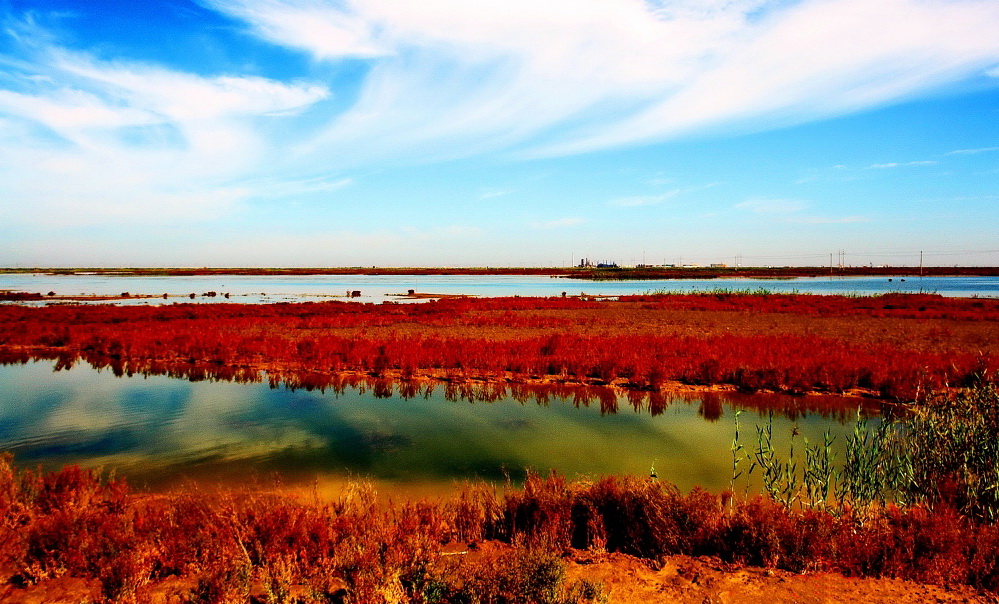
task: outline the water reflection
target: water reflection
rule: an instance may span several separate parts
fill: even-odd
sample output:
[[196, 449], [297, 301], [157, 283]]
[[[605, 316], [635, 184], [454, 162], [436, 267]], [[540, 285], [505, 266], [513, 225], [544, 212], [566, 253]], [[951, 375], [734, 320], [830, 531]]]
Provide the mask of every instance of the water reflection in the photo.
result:
[[791, 420], [810, 415], [817, 415], [842, 422], [855, 419], [858, 407], [865, 416], [882, 413], [883, 403], [876, 400], [825, 395], [789, 396], [756, 393], [748, 394], [708, 389], [698, 392], [686, 390], [660, 392], [637, 389], [622, 391], [607, 387], [558, 382], [524, 384], [461, 378], [438, 380], [415, 379], [402, 380], [374, 377], [368, 374], [301, 371], [262, 370], [219, 363], [138, 359], [129, 360], [93, 353], [28, 352], [0, 350], [0, 364], [24, 364], [39, 360], [53, 360], [55, 371], [69, 370], [81, 360], [99, 371], [109, 370], [115, 377], [164, 376], [198, 382], [268, 383], [271, 388], [326, 392], [341, 395], [352, 389], [363, 395], [370, 391], [375, 398], [430, 398], [438, 394], [448, 401], [492, 402], [510, 398], [522, 403], [533, 402], [546, 407], [551, 400], [570, 401], [576, 407], [598, 407], [602, 415], [619, 413], [622, 402], [637, 412], [658, 416], [675, 402], [698, 403], [698, 415], [708, 421], [717, 421], [723, 416], [725, 405], [781, 415]]
[[[217, 381], [209, 369], [186, 373], [183, 380], [123, 366], [75, 367], [65, 360], [0, 366], [0, 448], [14, 451], [20, 465], [54, 467], [69, 463], [106, 467], [128, 476], [132, 482], [157, 489], [187, 478], [214, 481], [243, 480], [276, 472], [290, 482], [353, 476], [400, 484], [417, 482], [439, 484], [444, 491], [456, 480], [477, 477], [497, 480], [509, 475], [516, 479], [528, 466], [544, 473], [553, 468], [571, 477], [616, 474], [646, 475], [654, 462], [659, 476], [688, 489], [696, 485], [719, 491], [729, 484], [735, 408], [742, 409], [743, 434], [754, 434], [750, 425], [775, 412], [774, 436], [789, 435], [794, 427], [815, 443], [827, 427], [842, 440], [857, 413], [857, 402], [830, 397], [799, 397], [721, 393], [620, 393], [608, 388], [550, 384], [529, 386], [494, 383], [393, 382], [360, 376], [245, 374], [246, 381]], [[868, 406], [863, 413], [876, 414], [877, 408]]]

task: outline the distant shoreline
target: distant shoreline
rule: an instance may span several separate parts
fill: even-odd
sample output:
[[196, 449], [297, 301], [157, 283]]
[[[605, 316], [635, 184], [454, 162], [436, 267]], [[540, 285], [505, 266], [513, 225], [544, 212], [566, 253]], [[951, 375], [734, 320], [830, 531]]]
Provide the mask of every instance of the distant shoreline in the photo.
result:
[[583, 268], [550, 267], [546, 268], [482, 267], [453, 268], [449, 267], [373, 267], [247, 268], [226, 267], [218, 268], [191, 268], [187, 267], [163, 268], [135, 267], [109, 268], [105, 267], [75, 268], [0, 268], [0, 274], [98, 275], [109, 276], [187, 276], [236, 275], [251, 276], [378, 275], [395, 276], [418, 275], [478, 275], [523, 276], [529, 275], [588, 280], [646, 280], [756, 278], [787, 279], [803, 277], [925, 276], [930, 277], [961, 276], [999, 276], [999, 266], [934, 266], [914, 267], [910, 266], [792, 267], [667, 267]]

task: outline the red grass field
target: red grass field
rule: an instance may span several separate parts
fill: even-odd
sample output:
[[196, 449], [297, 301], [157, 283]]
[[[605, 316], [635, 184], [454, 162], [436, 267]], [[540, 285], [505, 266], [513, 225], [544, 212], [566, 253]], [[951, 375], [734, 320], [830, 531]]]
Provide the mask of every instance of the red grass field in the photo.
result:
[[122, 373], [165, 373], [195, 377], [259, 380], [263, 371], [273, 380], [322, 387], [348, 374], [407, 380], [426, 378], [452, 383], [530, 383], [607, 384], [656, 393], [665, 387], [719, 385], [747, 391], [862, 393], [897, 400], [914, 400], [931, 390], [993, 382], [999, 365], [999, 300], [946, 298], [934, 295], [891, 295], [871, 297], [800, 295], [690, 294], [624, 297], [617, 302], [569, 298], [526, 298], [452, 299], [420, 304], [359, 304], [340, 302], [262, 305], [214, 304], [155, 306], [0, 306], [0, 362], [21, 362], [33, 358], [56, 358], [65, 366], [81, 360]]

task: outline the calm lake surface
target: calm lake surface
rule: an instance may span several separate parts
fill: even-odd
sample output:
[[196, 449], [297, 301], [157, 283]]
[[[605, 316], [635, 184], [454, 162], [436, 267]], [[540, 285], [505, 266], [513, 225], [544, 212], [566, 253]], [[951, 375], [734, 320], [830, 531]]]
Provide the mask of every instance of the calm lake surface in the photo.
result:
[[853, 427], [859, 401], [849, 398], [711, 394], [667, 397], [656, 406], [605, 393], [603, 400], [548, 397], [544, 399], [503, 397], [490, 402], [449, 398], [441, 386], [408, 398], [393, 389], [346, 388], [342, 392], [272, 388], [265, 383], [196, 382], [161, 376], [121, 378], [83, 366], [57, 372], [50, 361], [0, 367], [0, 450], [12, 450], [19, 466], [56, 468], [68, 463], [113, 470], [140, 488], [161, 489], [189, 480], [204, 483], [239, 483], [279, 475], [286, 484], [336, 484], [352, 477], [372, 481], [378, 489], [401, 494], [443, 494], [465, 479], [502, 480], [506, 472], [516, 481], [528, 467], [543, 473], [553, 469], [569, 477], [595, 477], [609, 474], [647, 476], [653, 463], [658, 475], [687, 490], [696, 485], [718, 492], [730, 484], [736, 409], [741, 409], [742, 442], [750, 453], [756, 444], [755, 426], [767, 422], [768, 409], [775, 409], [773, 428], [777, 448], [786, 452], [792, 429], [816, 443], [829, 428], [840, 446]]
[[[175, 276], [151, 277], [92, 275], [0, 274], [0, 290], [46, 293], [51, 291], [61, 295], [118, 295], [125, 291], [131, 294], [158, 296], [154, 299], [134, 299], [125, 302], [133, 304], [153, 304], [192, 301], [188, 294], [195, 293], [195, 302], [245, 302], [256, 303], [310, 301], [344, 298], [348, 291], [361, 291], [361, 296], [354, 301], [377, 302], [392, 300], [411, 289], [421, 293], [464, 294], [482, 296], [556, 296], [562, 293], [615, 296], [659, 291], [750, 290], [761, 288], [776, 292], [805, 292], [823, 294], [877, 294], [893, 292], [927, 292], [950, 296], [978, 296], [999, 297], [999, 277], [871, 277], [768, 279], [707, 279], [638, 281], [591, 281], [540, 276], [384, 276], [360, 275], [336, 276]], [[205, 297], [200, 294], [216, 291], [220, 297]], [[229, 299], [220, 296], [230, 293]]]

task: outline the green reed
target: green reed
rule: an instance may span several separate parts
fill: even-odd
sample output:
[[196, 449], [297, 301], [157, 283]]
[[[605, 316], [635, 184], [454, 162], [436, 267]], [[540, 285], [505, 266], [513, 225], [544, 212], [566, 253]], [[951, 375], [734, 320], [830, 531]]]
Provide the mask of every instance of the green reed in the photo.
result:
[[[750, 465], [749, 475], [759, 468], [764, 491], [771, 498], [790, 507], [797, 505], [814, 509], [827, 507], [831, 489], [838, 475], [834, 467], [836, 455], [833, 451], [834, 438], [829, 430], [825, 431], [822, 443], [810, 444], [807, 437], [802, 437], [802, 448], [804, 452], [804, 464], [800, 465], [800, 459], [796, 454], [797, 426], [792, 430], [787, 458], [782, 457], [773, 445], [773, 417], [770, 413], [766, 423], [757, 426], [757, 446]], [[736, 457], [735, 440], [733, 446], [733, 493], [735, 482], [742, 473], [736, 470], [742, 458]]]
[[[872, 421], [858, 415], [852, 433], [843, 440], [841, 465], [836, 463], [835, 437], [827, 430], [820, 443], [810, 443], [803, 437], [804, 460], [796, 452], [797, 427], [792, 430], [787, 457], [775, 450], [772, 415], [757, 428], [757, 445], [752, 457], [749, 474], [759, 469], [764, 493], [785, 506], [840, 511], [849, 509], [862, 514], [873, 506], [922, 504], [929, 507], [948, 506], [967, 516], [990, 522], [999, 521], [999, 390], [994, 386], [981, 386], [951, 393], [937, 394], [905, 413]], [[732, 447], [733, 462], [732, 491], [741, 475], [740, 465], [747, 457], [742, 454], [737, 413], [736, 434]]]
[[732, 463], [732, 472], [730, 484], [730, 492], [733, 497], [729, 500], [730, 512], [734, 505], [734, 498], [737, 480], [741, 477], [743, 473], [740, 469], [741, 464], [746, 458], [743, 452], [745, 447], [740, 443], [740, 424], [739, 420], [742, 410], [738, 409], [735, 413], [735, 417], [734, 436], [731, 447]]
[[813, 509], [818, 508], [825, 509], [829, 501], [830, 492], [834, 485], [838, 473], [834, 468], [836, 454], [832, 451], [835, 438], [827, 428], [823, 435], [823, 441], [810, 446], [807, 438], [803, 438], [805, 454], [805, 461], [803, 482], [806, 490], [808, 505]]
[[769, 497], [791, 507], [799, 497], [799, 491], [797, 465], [794, 455], [793, 432], [789, 454], [785, 460], [781, 458], [773, 446], [773, 416], [771, 412], [766, 423], [756, 427], [757, 433], [757, 447], [749, 472], [750, 476], [758, 467], [761, 471], [764, 490]]
[[685, 295], [697, 295], [702, 296], [723, 295], [730, 296], [734, 295], [743, 296], [765, 296], [777, 294], [788, 295], [813, 295], [811, 292], [801, 291], [795, 288], [787, 291], [780, 292], [760, 286], [753, 288], [726, 288], [722, 287], [704, 288], [684, 289], [672, 288], [674, 289], [662, 288], [651, 290], [646, 290], [643, 295], [654, 296]]
[[934, 397], [907, 422], [910, 429], [906, 442], [911, 452], [911, 468], [910, 485], [915, 492], [926, 492], [929, 504], [947, 503], [956, 507], [964, 513], [993, 522], [999, 519], [999, 390], [994, 386], [984, 386], [966, 390], [954, 397]]

